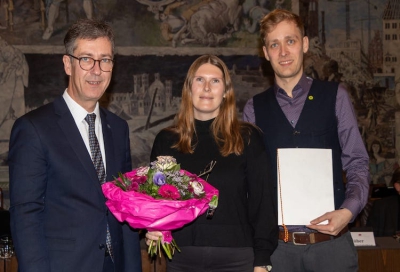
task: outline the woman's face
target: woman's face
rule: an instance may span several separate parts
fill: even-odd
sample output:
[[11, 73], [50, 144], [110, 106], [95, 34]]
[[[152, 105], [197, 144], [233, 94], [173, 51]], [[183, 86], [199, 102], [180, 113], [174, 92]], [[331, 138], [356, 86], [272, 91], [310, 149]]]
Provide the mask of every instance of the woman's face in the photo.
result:
[[380, 149], [380, 145], [378, 144], [372, 144], [371, 150], [372, 148], [373, 153], [379, 153]]
[[217, 67], [209, 63], [205, 63], [198, 68], [193, 79], [191, 91], [194, 114], [195, 119], [204, 121], [209, 120], [218, 116], [220, 107], [225, 95], [224, 94], [225, 90], [223, 74], [221, 70]]

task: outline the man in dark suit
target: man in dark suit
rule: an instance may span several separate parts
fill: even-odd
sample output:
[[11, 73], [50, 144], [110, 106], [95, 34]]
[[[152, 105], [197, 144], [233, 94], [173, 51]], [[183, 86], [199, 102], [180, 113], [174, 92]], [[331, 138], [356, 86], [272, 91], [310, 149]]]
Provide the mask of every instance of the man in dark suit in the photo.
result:
[[[101, 189], [101, 182], [112, 180], [118, 173], [132, 170], [128, 124], [125, 121], [108, 111], [99, 107], [98, 101], [110, 83], [114, 52], [114, 36], [111, 27], [100, 21], [85, 19], [78, 21], [71, 26], [64, 40], [66, 53], [63, 57], [64, 69], [69, 78], [68, 88], [53, 102], [32, 111], [16, 120], [11, 135], [9, 152], [11, 229], [20, 271], [33, 271], [42, 272], [51, 271], [84, 272], [109, 271], [120, 272], [124, 271], [135, 272], [141, 271], [141, 259], [138, 233], [130, 229], [128, 225], [118, 222], [105, 206], [105, 198]], [[86, 121], [87, 115], [95, 113], [94, 129], [90, 139], [89, 121]], [[95, 153], [98, 157], [102, 172], [92, 161]], [[95, 133], [97, 152], [93, 153], [92, 145]], [[100, 171], [104, 175], [100, 179]]]

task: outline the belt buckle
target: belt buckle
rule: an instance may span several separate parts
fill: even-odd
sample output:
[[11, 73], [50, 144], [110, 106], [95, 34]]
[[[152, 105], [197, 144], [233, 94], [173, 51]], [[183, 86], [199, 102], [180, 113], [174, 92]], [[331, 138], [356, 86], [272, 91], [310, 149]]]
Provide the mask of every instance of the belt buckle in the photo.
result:
[[296, 234], [306, 234], [306, 232], [292, 232], [292, 241], [294, 245], [308, 245], [304, 243], [298, 243], [294, 240], [296, 240], [295, 237]]

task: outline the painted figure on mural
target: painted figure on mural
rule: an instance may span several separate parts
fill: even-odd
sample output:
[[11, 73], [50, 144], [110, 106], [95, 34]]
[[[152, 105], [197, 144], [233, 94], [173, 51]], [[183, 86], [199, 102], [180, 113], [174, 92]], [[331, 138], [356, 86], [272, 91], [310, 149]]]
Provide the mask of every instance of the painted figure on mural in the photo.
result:
[[135, 0], [138, 2], [143, 5], [145, 5], [147, 6], [147, 10], [153, 13], [156, 17], [157, 20], [157, 17], [158, 13], [162, 11], [164, 7], [174, 2], [176, 0], [164, 0], [160, 1], [154, 0]]
[[380, 142], [376, 140], [375, 140], [371, 143], [370, 150], [370, 171], [372, 178], [372, 183], [375, 184], [384, 183], [383, 177], [384, 177], [385, 168], [386, 160], [383, 154], [382, 150], [382, 146]]
[[183, 10], [180, 14], [176, 14], [175, 10], [180, 7], [188, 3], [185, 1], [179, 1], [172, 3], [167, 6], [163, 12], [159, 13], [158, 17], [161, 22], [160, 28], [162, 37], [167, 41], [170, 41], [173, 47], [176, 47], [178, 42], [184, 44], [196, 41], [196, 40], [189, 37], [188, 28], [188, 22], [193, 14], [200, 8], [208, 3], [213, 0], [202, 0], [202, 1], [194, 5], [188, 7]]
[[232, 33], [238, 31], [240, 27], [240, 19], [242, 11], [242, 5], [240, 5], [239, 0], [204, 0], [192, 5], [188, 8], [179, 8], [182, 10], [180, 15], [172, 14], [172, 9], [176, 9], [187, 3], [180, 1], [164, 1], [158, 2], [151, 0], [136, 0], [140, 3], [148, 6], [148, 10], [155, 14], [156, 19], [162, 21], [161, 30], [163, 38], [168, 41], [173, 40], [172, 46], [176, 46], [176, 42], [179, 38], [182, 44], [189, 43], [196, 43], [205, 46], [216, 46], [221, 43], [232, 37]]
[[187, 28], [187, 20], [180, 15], [175, 15], [174, 10], [179, 7], [187, 3], [184, 1], [178, 1], [168, 5], [162, 13], [159, 13], [159, 20], [161, 21], [160, 28], [162, 37], [167, 41], [172, 42], [172, 46], [175, 47], [177, 42], [180, 38], [181, 34], [183, 34]]
[[370, 158], [370, 162], [369, 166], [373, 184], [383, 184], [388, 186], [390, 182], [392, 175], [393, 171], [399, 167], [398, 163], [396, 162], [394, 152], [384, 152], [381, 142], [377, 140], [373, 140], [370, 145], [369, 154]]
[[259, 29], [259, 22], [266, 14], [270, 12], [266, 7], [269, 0], [246, 0], [242, 3], [243, 17], [243, 24], [245, 29], [250, 33], [256, 33]]
[[[47, 18], [47, 27], [44, 32], [42, 38], [44, 40], [48, 40], [52, 35], [54, 31], [54, 27], [56, 20], [59, 16], [60, 4], [66, 0], [46, 0]], [[92, 19], [93, 17], [93, 11], [94, 9], [92, 0], [82, 0], [82, 3], [83, 9], [88, 19]]]
[[240, 5], [238, 0], [214, 0], [204, 6], [192, 15], [190, 22], [190, 26], [189, 30], [193, 38], [205, 46], [215, 46], [223, 42], [232, 36], [233, 33], [239, 30], [240, 20], [240, 15], [242, 11], [242, 6]]
[[339, 65], [337, 61], [326, 55], [324, 45], [321, 44], [319, 37], [314, 37], [309, 40], [309, 51], [305, 54], [304, 59], [304, 70], [305, 74], [313, 78], [322, 80], [340, 82], [343, 74], [339, 72]]
[[[25, 114], [25, 110], [24, 87], [28, 87], [29, 68], [24, 55], [20, 50], [10, 45], [0, 36], [0, 100], [3, 104], [0, 108], [0, 156], [1, 156], [8, 152], [8, 141], [12, 126], [15, 119]], [[0, 162], [0, 164], [4, 164], [4, 162]]]

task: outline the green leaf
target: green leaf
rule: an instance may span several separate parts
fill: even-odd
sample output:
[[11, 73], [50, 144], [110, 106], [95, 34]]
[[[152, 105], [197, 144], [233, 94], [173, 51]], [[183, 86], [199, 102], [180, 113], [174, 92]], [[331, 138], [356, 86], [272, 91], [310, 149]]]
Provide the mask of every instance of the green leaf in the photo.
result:
[[180, 248], [177, 245], [174, 239], [173, 239], [171, 243], [167, 243], [163, 242], [161, 236], [157, 241], [153, 240], [150, 243], [148, 249], [148, 254], [152, 257], [157, 255], [161, 257], [162, 252], [161, 248], [162, 248], [166, 256], [171, 260], [175, 252], [175, 248], [178, 252], [181, 252]]
[[130, 184], [127, 186], [126, 187], [125, 182], [123, 182], [125, 177], [119, 172], [118, 174], [120, 179], [122, 180], [117, 179], [119, 178], [114, 177], [114, 184], [118, 187], [122, 189], [123, 191], [127, 191], [127, 187], [128, 188]]
[[171, 251], [170, 249], [170, 245], [166, 243], [162, 243], [162, 248], [163, 246], [164, 251], [169, 259], [172, 259]]
[[148, 248], [148, 255], [149, 253], [152, 257], [153, 255], [153, 245], [154, 241], [152, 240], [151, 239], [150, 244]]
[[173, 239], [171, 243], [175, 249], [176, 248], [178, 251], [178, 252], [182, 252], [181, 251], [177, 244], [175, 240]]
[[214, 195], [211, 200], [209, 204], [210, 207], [212, 208], [216, 208], [218, 205], [218, 196]]

